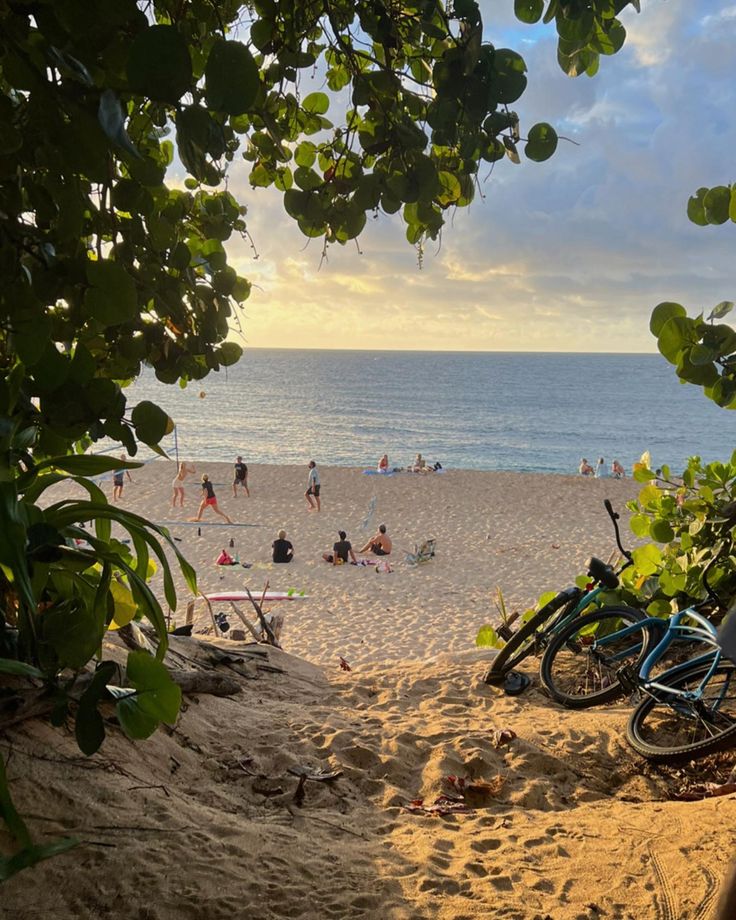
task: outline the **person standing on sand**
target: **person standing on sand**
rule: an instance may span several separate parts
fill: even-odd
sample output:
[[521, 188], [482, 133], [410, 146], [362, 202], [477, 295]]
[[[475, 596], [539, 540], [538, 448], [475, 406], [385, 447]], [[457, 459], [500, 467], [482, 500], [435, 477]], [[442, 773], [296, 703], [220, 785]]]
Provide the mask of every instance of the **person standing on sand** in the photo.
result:
[[[126, 474], [129, 481], [132, 482], [132, 478], [128, 470], [115, 470], [113, 476], [113, 487], [112, 500], [115, 501], [121, 499], [123, 491]], [[125, 461], [126, 457], [124, 453], [120, 455], [120, 460]]]
[[378, 556], [386, 556], [390, 554], [392, 549], [392, 543], [391, 538], [386, 534], [386, 524], [380, 524], [378, 531], [359, 552], [362, 553], [371, 553]]
[[243, 461], [241, 456], [237, 456], [234, 466], [233, 497], [237, 497], [237, 487], [241, 486], [244, 490], [247, 497], [250, 497], [250, 494], [247, 482], [248, 474], [248, 467]]
[[183, 461], [178, 463], [177, 468], [177, 472], [172, 482], [172, 507], [177, 507], [177, 497], [179, 506], [183, 508], [184, 498], [184, 481], [188, 474], [196, 472], [196, 467]]
[[278, 564], [291, 563], [294, 554], [292, 543], [286, 539], [286, 531], [281, 529], [278, 533], [278, 539], [272, 543], [272, 558], [273, 562]]
[[604, 458], [600, 457], [597, 462], [594, 475], [594, 478], [606, 478], [607, 474], [605, 468], [605, 462]]
[[192, 521], [201, 521], [202, 513], [206, 507], [211, 507], [214, 512], [225, 519], [230, 525], [234, 522], [219, 508], [212, 483], [210, 482], [207, 474], [203, 474], [201, 479], [203, 496], [197, 515]]
[[320, 489], [320, 480], [315, 461], [311, 459], [308, 465], [309, 472], [308, 477], [308, 486], [305, 493], [305, 497], [309, 506], [308, 511], [315, 510], [319, 512], [321, 510]]

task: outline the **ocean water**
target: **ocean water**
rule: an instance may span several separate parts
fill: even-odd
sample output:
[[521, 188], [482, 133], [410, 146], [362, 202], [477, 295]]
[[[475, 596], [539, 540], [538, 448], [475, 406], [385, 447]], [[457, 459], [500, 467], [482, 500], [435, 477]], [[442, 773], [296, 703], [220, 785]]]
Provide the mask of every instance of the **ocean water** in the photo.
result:
[[179, 456], [195, 460], [231, 461], [240, 453], [248, 463], [306, 463], [311, 457], [321, 464], [373, 467], [386, 451], [393, 466], [408, 466], [417, 452], [450, 468], [566, 473], [575, 472], [581, 457], [618, 459], [628, 468], [648, 448], [655, 465], [669, 464], [674, 471], [681, 470], [688, 456], [698, 453], [704, 460], [728, 459], [736, 445], [736, 413], [720, 409], [706, 399], [698, 387], [680, 385], [672, 367], [659, 355], [382, 352], [248, 349], [239, 364], [182, 388], [160, 384], [147, 372], [127, 392], [129, 404], [149, 398], [166, 410], [176, 422]]

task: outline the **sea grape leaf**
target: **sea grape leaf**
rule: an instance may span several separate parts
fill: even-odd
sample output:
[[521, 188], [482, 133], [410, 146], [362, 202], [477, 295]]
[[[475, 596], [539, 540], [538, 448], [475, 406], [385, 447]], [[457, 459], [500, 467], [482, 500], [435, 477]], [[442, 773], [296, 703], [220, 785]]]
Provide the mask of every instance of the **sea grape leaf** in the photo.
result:
[[192, 87], [192, 65], [187, 43], [176, 27], [172, 25], [153, 25], [143, 30], [134, 40], [130, 48], [127, 64], [128, 79], [133, 92], [139, 95], [166, 102], [175, 103]]
[[137, 437], [146, 444], [151, 445], [158, 444], [164, 436], [173, 430], [173, 421], [162, 409], [150, 401], [144, 400], [136, 405], [131, 414], [131, 420], [135, 428]]
[[207, 105], [212, 110], [224, 112], [233, 116], [243, 115], [250, 110], [256, 99], [260, 86], [259, 68], [249, 49], [242, 42], [217, 39], [210, 52], [205, 70], [205, 89]]

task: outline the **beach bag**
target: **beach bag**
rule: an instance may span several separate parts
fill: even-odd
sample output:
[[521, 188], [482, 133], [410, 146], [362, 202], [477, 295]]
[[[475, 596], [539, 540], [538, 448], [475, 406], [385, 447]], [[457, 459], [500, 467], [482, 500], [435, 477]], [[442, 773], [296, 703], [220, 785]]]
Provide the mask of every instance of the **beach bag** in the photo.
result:
[[221, 553], [218, 557], [216, 561], [216, 565], [230, 565], [234, 564], [234, 561], [227, 552], [223, 549]]

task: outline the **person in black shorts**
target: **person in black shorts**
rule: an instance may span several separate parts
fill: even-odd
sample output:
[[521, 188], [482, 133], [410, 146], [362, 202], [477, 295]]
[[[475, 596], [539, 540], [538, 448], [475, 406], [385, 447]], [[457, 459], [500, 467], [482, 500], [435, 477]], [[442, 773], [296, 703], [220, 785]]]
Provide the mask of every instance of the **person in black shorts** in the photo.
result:
[[351, 544], [347, 539], [346, 532], [341, 530], [338, 533], [340, 540], [333, 545], [333, 553], [327, 552], [323, 554], [323, 559], [328, 562], [334, 565], [338, 565], [348, 563], [349, 557], [353, 564], [357, 564], [357, 560]]
[[242, 456], [237, 456], [234, 466], [233, 497], [237, 497], [237, 487], [241, 486], [244, 490], [248, 498], [250, 495], [247, 481], [248, 475], [248, 466], [242, 461]]
[[385, 524], [380, 524], [378, 531], [366, 544], [359, 552], [362, 553], [371, 553], [378, 556], [385, 556], [390, 554], [392, 550], [392, 543], [391, 539], [386, 532], [387, 529]]
[[286, 539], [286, 533], [283, 529], [278, 532], [278, 539], [272, 543], [272, 559], [274, 563], [290, 563], [293, 558], [293, 546], [291, 542]]

